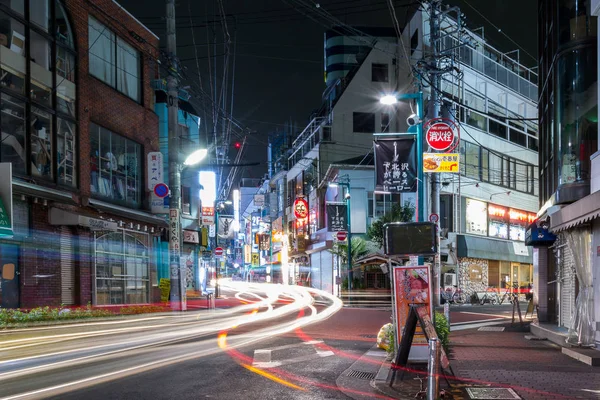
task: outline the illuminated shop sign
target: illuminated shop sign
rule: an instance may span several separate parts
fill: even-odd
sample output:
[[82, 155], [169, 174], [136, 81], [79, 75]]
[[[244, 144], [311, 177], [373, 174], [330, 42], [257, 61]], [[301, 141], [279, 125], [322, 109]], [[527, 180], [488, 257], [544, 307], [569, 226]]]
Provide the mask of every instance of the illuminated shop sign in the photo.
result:
[[536, 214], [521, 210], [515, 209], [471, 199], [466, 199], [466, 233], [486, 236], [509, 240], [524, 241], [526, 229], [529, 224], [535, 220]]

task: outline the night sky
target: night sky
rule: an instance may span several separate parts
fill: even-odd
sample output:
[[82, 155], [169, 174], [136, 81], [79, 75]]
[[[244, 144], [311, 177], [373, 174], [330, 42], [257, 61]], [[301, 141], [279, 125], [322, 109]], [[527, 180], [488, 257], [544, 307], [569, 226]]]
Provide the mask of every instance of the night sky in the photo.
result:
[[[329, 26], [323, 21], [316, 22], [309, 18], [313, 13], [304, 10], [300, 12], [292, 8], [292, 1], [280, 0], [223, 0], [225, 14], [229, 15], [227, 27], [230, 35], [235, 40], [235, 77], [227, 80], [227, 107], [229, 111], [233, 84], [233, 117], [254, 133], [250, 134], [244, 162], [261, 161], [260, 167], [244, 168], [243, 177], [260, 178], [266, 171], [266, 146], [268, 135], [282, 129], [283, 124], [293, 120], [302, 131], [313, 110], [318, 109], [321, 103], [321, 94], [325, 87], [323, 79], [323, 33]], [[193, 91], [199, 95], [201, 86], [206, 93], [211, 93], [208, 62], [217, 63], [217, 89], [221, 87], [224, 61], [223, 28], [218, 17], [218, 2], [214, 0], [178, 0], [176, 4], [178, 56], [182, 61], [188, 81], [180, 84], [191, 86]], [[537, 65], [537, 0], [447, 0], [447, 4], [460, 6], [470, 28], [484, 27], [486, 39], [499, 50], [506, 52], [520, 48], [521, 63], [531, 67]], [[322, 0], [318, 5], [346, 24], [366, 26], [391, 26], [391, 18], [385, 0]], [[165, 46], [165, 0], [116, 0], [161, 38], [161, 46]], [[417, 7], [412, 0], [395, 0], [396, 12], [401, 25], [410, 11]], [[192, 33], [195, 37], [200, 74], [196, 66]], [[215, 38], [212, 33], [216, 31], [216, 53], [213, 45]], [[305, 0], [305, 4], [318, 4]]]

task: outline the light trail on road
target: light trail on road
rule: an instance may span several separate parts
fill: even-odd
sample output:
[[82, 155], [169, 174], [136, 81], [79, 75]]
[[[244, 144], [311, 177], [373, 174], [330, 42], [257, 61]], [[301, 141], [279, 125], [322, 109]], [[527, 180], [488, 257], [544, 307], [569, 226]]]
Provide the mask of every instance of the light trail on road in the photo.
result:
[[[342, 304], [339, 299], [321, 292], [302, 287], [266, 284], [249, 284], [242, 282], [222, 282], [222, 289], [231, 293], [238, 299], [248, 303], [225, 310], [174, 316], [140, 318], [122, 322], [123, 326], [115, 326], [116, 321], [86, 324], [82, 323], [61, 327], [62, 333], [57, 333], [45, 328], [21, 329], [5, 333], [0, 356], [0, 380], [3, 388], [0, 399], [13, 400], [53, 396], [181, 362], [211, 355], [224, 351], [219, 346], [218, 332], [237, 331], [228, 338], [228, 348], [240, 348], [321, 321], [341, 309]], [[321, 305], [317, 311], [314, 296], [325, 298], [327, 305]], [[302, 310], [309, 310], [303, 318], [294, 318]], [[30, 353], [23, 355], [24, 349]]]

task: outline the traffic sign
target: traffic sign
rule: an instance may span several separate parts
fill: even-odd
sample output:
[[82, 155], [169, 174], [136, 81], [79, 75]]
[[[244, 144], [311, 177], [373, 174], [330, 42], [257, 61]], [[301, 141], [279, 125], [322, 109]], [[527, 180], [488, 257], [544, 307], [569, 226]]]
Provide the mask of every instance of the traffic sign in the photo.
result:
[[159, 183], [154, 186], [154, 193], [157, 197], [162, 198], [166, 197], [169, 193], [169, 189], [167, 185], [163, 183]]
[[347, 238], [347, 232], [345, 231], [339, 231], [336, 233], [336, 237], [338, 241], [345, 241]]
[[223, 251], [224, 252], [222, 247], [216, 247], [214, 251], [215, 256], [219, 257], [223, 255]]
[[433, 213], [429, 215], [429, 222], [436, 223], [438, 223], [439, 219], [439, 215], [435, 213]]
[[443, 122], [438, 122], [429, 126], [426, 135], [426, 140], [430, 147], [436, 150], [441, 151], [448, 149], [454, 141], [454, 133], [451, 127], [447, 123]]

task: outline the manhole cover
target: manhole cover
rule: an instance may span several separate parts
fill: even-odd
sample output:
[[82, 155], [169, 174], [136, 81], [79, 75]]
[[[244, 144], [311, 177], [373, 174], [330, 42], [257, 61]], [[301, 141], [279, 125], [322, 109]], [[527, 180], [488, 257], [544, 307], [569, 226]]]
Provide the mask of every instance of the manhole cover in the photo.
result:
[[505, 327], [481, 327], [477, 330], [480, 331], [488, 331], [501, 332], [505, 330]]
[[368, 338], [377, 338], [377, 335], [371, 334], [362, 334], [358, 336], [361, 336], [359, 337]]
[[521, 398], [515, 393], [513, 389], [507, 388], [466, 388], [467, 392], [471, 399], [483, 399], [481, 400], [490, 399], [508, 399], [512, 400], [519, 399]]
[[375, 373], [369, 372], [359, 371], [355, 370], [351, 370], [346, 376], [351, 377], [366, 380], [371, 380], [375, 378]]

